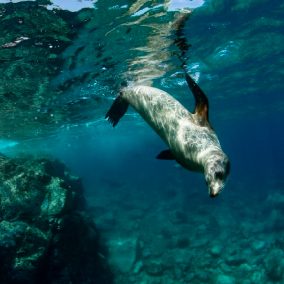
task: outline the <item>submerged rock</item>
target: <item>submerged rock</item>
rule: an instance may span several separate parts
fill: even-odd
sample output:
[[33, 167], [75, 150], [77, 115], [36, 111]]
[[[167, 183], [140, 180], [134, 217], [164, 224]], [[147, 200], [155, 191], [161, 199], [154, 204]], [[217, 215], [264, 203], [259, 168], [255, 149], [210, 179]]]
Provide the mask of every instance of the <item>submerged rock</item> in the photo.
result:
[[133, 271], [133, 274], [138, 275], [143, 269], [143, 262], [141, 261], [139, 261], [135, 263]]
[[224, 275], [219, 275], [214, 283], [215, 284], [234, 284], [236, 283], [236, 279], [233, 277], [228, 276]]
[[277, 281], [283, 279], [284, 273], [284, 252], [280, 249], [274, 249], [265, 257], [263, 263], [269, 277], [273, 280]]
[[137, 244], [137, 239], [129, 238], [130, 239], [125, 238], [121, 238], [121, 239], [112, 240], [107, 243], [109, 250], [109, 256], [110, 254], [109, 260], [110, 264], [117, 269], [122, 273], [126, 273], [130, 272], [133, 267], [136, 260]]
[[216, 245], [212, 247], [209, 251], [210, 255], [211, 255], [216, 258], [217, 258], [221, 255], [222, 251], [222, 247], [220, 245]]
[[99, 236], [96, 226], [84, 210], [84, 204], [82, 180], [71, 175], [65, 165], [57, 160], [46, 156], [23, 156], [13, 159], [1, 156], [0, 163], [0, 257], [0, 274], [1, 284], [16, 283], [42, 283], [46, 284], [65, 283], [110, 283], [110, 272], [105, 259], [99, 255]]
[[226, 260], [228, 265], [233, 266], [238, 266], [246, 262], [246, 257], [244, 255], [238, 254], [234, 254], [236, 255], [229, 256]]
[[144, 263], [145, 271], [146, 271], [148, 275], [153, 276], [162, 276], [163, 274], [163, 266], [161, 262], [153, 260], [149, 261], [147, 261]]
[[261, 251], [265, 248], [266, 244], [266, 242], [261, 240], [254, 240], [251, 244], [251, 248], [255, 251]]

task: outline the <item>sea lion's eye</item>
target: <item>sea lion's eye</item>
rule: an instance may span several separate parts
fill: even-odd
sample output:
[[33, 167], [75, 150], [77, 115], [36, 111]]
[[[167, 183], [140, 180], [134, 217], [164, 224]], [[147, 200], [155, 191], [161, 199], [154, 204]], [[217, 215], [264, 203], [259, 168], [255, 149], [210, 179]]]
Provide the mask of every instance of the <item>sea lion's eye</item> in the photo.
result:
[[216, 180], [217, 179], [221, 179], [223, 175], [222, 172], [216, 172], [215, 175]]

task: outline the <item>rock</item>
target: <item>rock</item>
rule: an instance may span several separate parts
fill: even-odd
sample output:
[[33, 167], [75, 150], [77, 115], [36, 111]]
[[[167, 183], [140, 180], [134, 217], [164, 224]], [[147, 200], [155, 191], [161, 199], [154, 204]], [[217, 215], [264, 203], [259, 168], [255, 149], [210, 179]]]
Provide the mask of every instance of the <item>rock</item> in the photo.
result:
[[251, 275], [252, 271], [252, 267], [246, 263], [242, 264], [241, 264], [239, 268], [239, 273], [238, 275], [242, 277], [244, 279], [250, 278], [248, 277]]
[[143, 268], [143, 262], [141, 261], [139, 261], [135, 263], [133, 270], [133, 274], [137, 275], [141, 273], [139, 272], [142, 272]]
[[174, 275], [176, 280], [180, 280], [183, 276], [182, 274], [182, 270], [176, 265], [174, 268]]
[[206, 231], [207, 230], [207, 226], [204, 224], [202, 224], [198, 226], [197, 229], [202, 231]]
[[150, 257], [152, 254], [150, 250], [146, 248], [143, 250], [142, 251], [141, 257], [145, 259]]
[[161, 229], [161, 233], [166, 239], [170, 239], [172, 237], [173, 233], [169, 226], [167, 227], [162, 227]]
[[176, 247], [182, 249], [188, 248], [190, 244], [189, 238], [185, 236], [182, 236], [178, 237], [178, 238], [176, 242]]
[[210, 281], [210, 277], [206, 271], [202, 270], [198, 270], [196, 273], [196, 278], [197, 278], [203, 283], [209, 283]]
[[152, 260], [144, 262], [145, 271], [146, 271], [148, 275], [153, 276], [162, 276], [163, 274], [163, 265], [159, 261]]
[[265, 222], [264, 225], [263, 231], [275, 231], [282, 230], [284, 223], [284, 221], [282, 215], [279, 211], [275, 210], [272, 210]]
[[173, 280], [174, 279], [169, 278], [168, 274], [166, 277], [165, 275], [162, 281], [162, 284], [174, 284], [177, 282]]
[[227, 247], [227, 254], [229, 255], [233, 255], [237, 253], [237, 248], [234, 246], [231, 246]]
[[116, 221], [115, 216], [113, 212], [109, 212], [105, 214], [98, 217], [99, 218], [94, 218], [96, 224], [99, 229], [103, 231], [112, 231], [114, 226], [116, 225]]
[[116, 239], [110, 240], [107, 244], [109, 251], [109, 263], [119, 270], [119, 271], [123, 273], [127, 273], [131, 271], [135, 262], [136, 258], [136, 247], [137, 239], [129, 238], [126, 238], [122, 239]]
[[242, 264], [246, 262], [246, 258], [242, 255], [240, 254], [236, 254], [232, 256], [229, 256], [226, 260], [226, 262], [229, 264], [227, 265], [233, 266], [237, 266]]
[[204, 247], [209, 243], [209, 239], [205, 238], [204, 239], [200, 239], [192, 240], [191, 244], [190, 242], [190, 247], [193, 248], [197, 248]]
[[219, 275], [215, 281], [214, 284], [234, 284], [236, 283], [236, 279], [233, 277], [228, 276], [224, 275]]
[[211, 256], [217, 258], [221, 255], [222, 251], [222, 247], [220, 245], [216, 245], [212, 247], [209, 251], [210, 255], [213, 255]]
[[266, 242], [264, 241], [258, 240], [254, 240], [251, 244], [251, 248], [255, 251], [260, 251], [264, 249], [266, 245]]
[[250, 282], [253, 284], [265, 283], [264, 278], [264, 273], [260, 271], [256, 271], [254, 272], [253, 272], [250, 278]]
[[191, 283], [191, 282], [195, 277], [195, 273], [187, 273], [185, 277], [184, 278], [185, 281], [189, 283]]
[[6, 158], [0, 159], [0, 178], [1, 182], [0, 193], [0, 270], [1, 284], [16, 283], [29, 283], [33, 284], [41, 283], [44, 278], [48, 284], [65, 283], [71, 282], [76, 283], [109, 283], [111, 275], [105, 258], [100, 256], [99, 235], [94, 223], [84, 210], [84, 200], [82, 196], [83, 188], [81, 179], [72, 176], [63, 163], [46, 155], [22, 155], [14, 159]]
[[284, 250], [284, 238], [277, 238], [274, 243], [274, 246], [282, 250]]
[[229, 274], [232, 272], [231, 266], [230, 268], [226, 263], [222, 262], [220, 265], [221, 268], [224, 273]]
[[264, 258], [263, 263], [268, 275], [272, 280], [277, 281], [283, 279], [284, 275], [284, 252], [280, 249], [274, 249]]
[[187, 222], [188, 220], [187, 215], [181, 210], [175, 210], [170, 216], [170, 218], [169, 218], [172, 224], [182, 224]]
[[137, 243], [137, 245], [138, 245], [140, 250], [143, 250], [145, 247], [145, 243], [141, 240], [140, 239]]

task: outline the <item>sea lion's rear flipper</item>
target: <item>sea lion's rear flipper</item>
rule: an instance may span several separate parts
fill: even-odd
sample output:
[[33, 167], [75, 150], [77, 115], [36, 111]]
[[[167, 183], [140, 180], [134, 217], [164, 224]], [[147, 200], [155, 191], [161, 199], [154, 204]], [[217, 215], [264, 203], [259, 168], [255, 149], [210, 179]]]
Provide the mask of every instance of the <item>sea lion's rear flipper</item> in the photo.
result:
[[186, 73], [186, 80], [188, 84], [189, 88], [190, 88], [195, 98], [195, 105], [194, 114], [198, 115], [199, 117], [199, 122], [201, 126], [210, 125], [209, 122], [209, 103], [207, 97], [194, 80]]
[[113, 126], [114, 128], [119, 121], [121, 117], [122, 118], [126, 112], [128, 108], [129, 104], [119, 95], [115, 100], [113, 104], [108, 112], [105, 117], [108, 121], [113, 124]]
[[175, 160], [175, 159], [172, 154], [170, 150], [166, 150], [164, 151], [163, 151], [156, 157], [157, 159], [168, 160]]

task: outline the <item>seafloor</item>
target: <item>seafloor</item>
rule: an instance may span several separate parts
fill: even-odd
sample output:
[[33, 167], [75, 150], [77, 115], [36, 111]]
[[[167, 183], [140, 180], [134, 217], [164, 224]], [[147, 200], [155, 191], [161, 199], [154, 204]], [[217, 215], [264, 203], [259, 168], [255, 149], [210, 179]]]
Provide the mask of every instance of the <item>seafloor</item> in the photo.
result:
[[284, 198], [281, 185], [265, 195], [245, 183], [230, 181], [233, 186], [221, 196], [212, 200], [208, 196], [200, 194], [202, 186], [195, 184], [186, 184], [192, 188], [187, 188], [178, 175], [174, 180], [168, 176], [168, 185], [161, 188], [160, 184], [165, 184], [165, 177], [161, 177], [153, 182], [147, 182], [148, 188], [143, 188], [146, 184], [124, 183], [103, 181], [91, 195], [89, 191], [87, 198], [90, 211], [107, 245], [106, 256], [115, 274], [115, 283], [157, 283], [161, 284], [188, 283], [199, 284], [203, 283], [226, 284], [232, 283], [261, 284], [284, 283], [284, 254], [283, 219]]
[[197, 179], [190, 183], [185, 181], [188, 172], [180, 168], [173, 168], [171, 174], [161, 175], [142, 181], [133, 177], [128, 179], [102, 178], [90, 185], [84, 195], [82, 179], [75, 177], [63, 163], [45, 154], [27, 155], [22, 154], [12, 159], [1, 154], [0, 161], [1, 182], [0, 193], [1, 198], [0, 217], [0, 266], [1, 284], [20, 283], [41, 283], [50, 284], [73, 283], [98, 283], [102, 284], [155, 283], [159, 284], [188, 283], [199, 284], [203, 283], [224, 284], [236, 283], [257, 284], [277, 284], [284, 283], [284, 241], [283, 231], [284, 225], [283, 210], [284, 206], [283, 184], [271, 181], [271, 191], [261, 192], [247, 180], [242, 181], [231, 180], [230, 190], [213, 199], [201, 193], [204, 188]]

